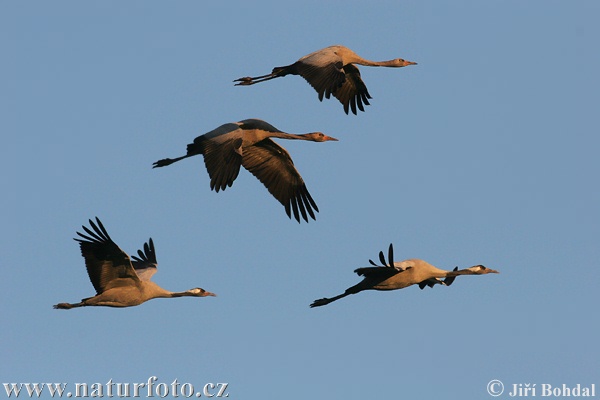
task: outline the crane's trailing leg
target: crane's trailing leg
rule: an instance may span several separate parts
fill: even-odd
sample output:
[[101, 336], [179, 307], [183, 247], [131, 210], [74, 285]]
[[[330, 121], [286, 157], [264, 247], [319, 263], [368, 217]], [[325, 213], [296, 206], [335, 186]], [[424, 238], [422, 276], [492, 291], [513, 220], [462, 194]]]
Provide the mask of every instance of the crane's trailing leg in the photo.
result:
[[270, 80], [278, 77], [282, 77], [292, 73], [290, 69], [291, 66], [286, 66], [284, 67], [275, 67], [270, 74], [254, 77], [243, 77], [235, 80], [232, 82], [239, 82], [234, 85], [236, 86], [251, 85], [262, 82]]
[[332, 302], [340, 299], [352, 294], [355, 294], [359, 292], [364, 289], [359, 288], [360, 283], [358, 284], [347, 289], [346, 289], [344, 293], [333, 297], [331, 298], [324, 298], [316, 300], [309, 306], [312, 308], [326, 305]]
[[162, 167], [167, 166], [171, 164], [186, 158], [190, 156], [191, 155], [187, 155], [173, 159], [168, 158], [159, 160], [153, 163], [153, 168]]
[[85, 306], [86, 305], [82, 302], [78, 303], [73, 303], [75, 304], [67, 303], [60, 303], [53, 306], [54, 309], [70, 309], [72, 308]]

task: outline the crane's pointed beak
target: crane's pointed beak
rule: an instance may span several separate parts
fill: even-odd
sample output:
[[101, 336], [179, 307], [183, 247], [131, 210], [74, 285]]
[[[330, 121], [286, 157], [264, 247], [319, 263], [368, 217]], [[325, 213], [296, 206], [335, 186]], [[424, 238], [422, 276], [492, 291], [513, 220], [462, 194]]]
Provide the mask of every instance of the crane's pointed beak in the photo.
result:
[[409, 61], [405, 61], [405, 66], [412, 65], [417, 65], [417, 63], [415, 62]]
[[326, 135], [324, 139], [326, 140], [324, 141], [339, 141], [338, 139], [333, 137], [329, 136]]

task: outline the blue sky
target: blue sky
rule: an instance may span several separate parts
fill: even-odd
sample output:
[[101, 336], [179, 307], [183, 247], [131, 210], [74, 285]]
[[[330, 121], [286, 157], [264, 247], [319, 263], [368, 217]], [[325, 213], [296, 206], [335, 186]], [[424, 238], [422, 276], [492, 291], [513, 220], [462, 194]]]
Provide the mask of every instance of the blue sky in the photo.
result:
[[[380, 398], [489, 399], [485, 386], [495, 378], [506, 384], [600, 385], [599, 325], [597, 321], [600, 214], [598, 138], [600, 5], [592, 1], [325, 2], [307, 1], [289, 5], [269, 1], [179, 2], [140, 1], [118, 2], [4, 2], [0, 5], [1, 85], [3, 187], [0, 261], [6, 278], [0, 282], [2, 309], [0, 382], [146, 382], [151, 375], [168, 384], [175, 379], [201, 388], [206, 382], [227, 382], [231, 399]], [[289, 133], [321, 131], [341, 141], [324, 143], [296, 142], [281, 143], [291, 154], [320, 210], [316, 221], [301, 224], [288, 220], [282, 208], [253, 176], [243, 170], [232, 188], [214, 194], [200, 156], [153, 171], [153, 161], [184, 154], [186, 143], [224, 123], [248, 118], [261, 118]], [[166, 289], [177, 291], [199, 286], [218, 294], [217, 298], [157, 300], [129, 309], [82, 308], [69, 311], [53, 310], [51, 305], [94, 295], [74, 235], [92, 217], [99, 216], [118, 245], [132, 254], [150, 237], [154, 238], [160, 268], [153, 280]], [[331, 44], [344, 44], [366, 58], [380, 61], [400, 57], [419, 63], [403, 69], [360, 68], [373, 100], [364, 114], [346, 116], [337, 100], [319, 102], [315, 91], [301, 78], [292, 76], [249, 87], [234, 87], [232, 79], [263, 74]], [[397, 259], [422, 258], [442, 269], [480, 264], [502, 271], [499, 275], [458, 278], [452, 287], [361, 293], [317, 309], [307, 307], [314, 299], [337, 294], [360, 280], [352, 271], [364, 265], [393, 242]]]

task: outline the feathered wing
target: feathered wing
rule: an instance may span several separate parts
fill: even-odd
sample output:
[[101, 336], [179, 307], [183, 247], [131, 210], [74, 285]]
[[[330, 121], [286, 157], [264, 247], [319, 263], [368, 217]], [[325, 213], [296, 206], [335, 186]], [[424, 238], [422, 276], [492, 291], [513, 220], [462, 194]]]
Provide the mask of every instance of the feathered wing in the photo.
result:
[[210, 184], [211, 190], [219, 191], [231, 187], [234, 181], [238, 176], [242, 160], [241, 149], [243, 141], [242, 132], [239, 128], [239, 124], [227, 123], [214, 130], [196, 138], [193, 143], [188, 145], [187, 150], [188, 154], [203, 154], [206, 168], [211, 180]]
[[428, 279], [418, 283], [418, 285], [420, 289], [424, 289], [427, 285], [428, 286], [431, 288], [432, 288], [437, 284], [445, 285], [444, 281], [438, 278], [431, 278], [429, 279]]
[[333, 53], [326, 57], [320, 54], [314, 55], [310, 55], [300, 60], [293, 66], [299, 75], [301, 75], [318, 93], [319, 100], [322, 101], [323, 97], [330, 98], [330, 95], [340, 88], [346, 79], [341, 58]]
[[356, 269], [354, 272], [360, 276], [364, 276], [366, 278], [383, 281], [387, 279], [404, 271], [405, 270], [399, 270], [395, 268], [383, 266], [384, 267], [364, 267]]
[[140, 280], [150, 281], [152, 277], [157, 271], [157, 261], [155, 249], [152, 238], [150, 238], [148, 242], [143, 244], [143, 251], [138, 249], [137, 256], [131, 256], [132, 261], [131, 262], [134, 269], [136, 273]]
[[383, 251], [379, 251], [379, 259], [382, 265], [380, 266], [370, 259], [369, 262], [374, 267], [364, 267], [356, 269], [354, 272], [360, 276], [364, 276], [366, 278], [382, 281], [387, 279], [399, 273], [403, 272], [408, 268], [404, 268], [401, 264], [394, 264], [393, 247], [391, 243], [388, 249], [388, 260], [386, 261]]
[[280, 130], [269, 123], [263, 120], [257, 119], [246, 119], [238, 122], [237, 124], [240, 129], [245, 130], [250, 130], [254, 129], [257, 130], [261, 130], [269, 132], [281, 132]]
[[300, 223], [300, 215], [308, 223], [308, 216], [315, 220], [314, 210], [318, 212], [318, 208], [307, 189], [303, 179], [295, 168], [288, 152], [270, 139], [266, 139], [243, 149], [242, 165], [258, 179], [262, 182], [269, 191], [285, 208], [287, 215], [291, 218], [292, 212], [295, 219]]
[[79, 242], [82, 255], [84, 258], [89, 278], [95, 289], [98, 294], [102, 293], [110, 282], [119, 278], [131, 279], [135, 281], [140, 281], [132, 266], [129, 256], [123, 251], [113, 242], [100, 220], [96, 217], [97, 225], [90, 219], [89, 223], [92, 229], [82, 226], [83, 230], [88, 234], [77, 233], [82, 239], [74, 238]]
[[352, 64], [348, 64], [342, 67], [345, 74], [345, 79], [340, 87], [332, 92], [335, 97], [343, 104], [345, 113], [348, 114], [350, 108], [353, 114], [357, 115], [357, 106], [360, 111], [364, 111], [363, 102], [366, 106], [371, 104], [367, 100], [371, 98], [365, 85], [360, 76], [360, 73], [358, 68]]

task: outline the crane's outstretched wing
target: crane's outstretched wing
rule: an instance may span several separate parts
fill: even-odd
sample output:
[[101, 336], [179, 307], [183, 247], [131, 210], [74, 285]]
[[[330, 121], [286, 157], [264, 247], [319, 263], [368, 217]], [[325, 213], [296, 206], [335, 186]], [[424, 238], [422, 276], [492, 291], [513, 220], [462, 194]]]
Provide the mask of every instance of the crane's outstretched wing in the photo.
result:
[[386, 262], [383, 251], [379, 251], [379, 259], [382, 265], [380, 266], [376, 264], [373, 260], [369, 259], [369, 263], [374, 267], [365, 267], [356, 269], [354, 272], [361, 276], [367, 277], [369, 278], [385, 280], [397, 274], [405, 271], [406, 269], [400, 265], [396, 265], [394, 262], [393, 250], [393, 246], [391, 243], [388, 249], [388, 259]]
[[345, 113], [348, 114], [350, 107], [353, 114], [357, 115], [357, 106], [360, 111], [365, 111], [363, 105], [370, 105], [369, 100], [371, 97], [366, 86], [360, 77], [360, 73], [358, 68], [352, 64], [349, 64], [343, 67], [346, 79], [340, 87], [331, 93], [343, 104]]
[[427, 285], [428, 286], [431, 288], [432, 288], [437, 284], [439, 284], [444, 285], [444, 281], [438, 278], [431, 278], [429, 279], [428, 279], [418, 283], [418, 285], [420, 289], [424, 289]]
[[[443, 280], [439, 278], [431, 278], [426, 280], [419, 283], [419, 287], [420, 289], [424, 289], [424, 287], [428, 286], [432, 288], [437, 284], [448, 286], [449, 286], [453, 283], [456, 278], [456, 276], [452, 276], [454, 277], [448, 277], [443, 279]], [[457, 271], [459, 267], [455, 267], [452, 271]]]
[[102, 293], [110, 282], [115, 279], [122, 278], [132, 279], [138, 281], [139, 279], [132, 266], [129, 256], [114, 243], [108, 234], [98, 217], [96, 217], [96, 224], [91, 220], [88, 221], [93, 230], [86, 227], [82, 226], [87, 235], [77, 232], [82, 239], [74, 238], [79, 242], [82, 255], [84, 257], [89, 278], [98, 294]]
[[157, 261], [155, 249], [152, 238], [150, 238], [148, 242], [143, 244], [143, 253], [141, 249], [137, 251], [138, 256], [131, 256], [132, 261], [131, 262], [134, 269], [138, 277], [142, 280], [146, 281], [150, 281], [152, 276], [157, 272]]
[[266, 139], [243, 149], [242, 165], [264, 184], [271, 194], [284, 206], [288, 217], [293, 213], [295, 219], [300, 223], [300, 216], [308, 223], [308, 216], [315, 220], [314, 210], [318, 212], [318, 208], [307, 189], [303, 179], [295, 168], [288, 152], [270, 139]]
[[363, 267], [355, 270], [354, 272], [360, 276], [364, 276], [366, 278], [370, 278], [383, 281], [393, 276], [403, 272], [394, 268], [386, 267]]
[[298, 62], [292, 66], [296, 69], [297, 73], [303, 77], [317, 92], [319, 100], [322, 101], [324, 97], [329, 99], [331, 95], [343, 85], [346, 79], [341, 58], [336, 56], [336, 60], [327, 60], [318, 59], [314, 56]]
[[229, 123], [221, 126], [216, 129], [196, 138], [193, 143], [189, 144], [187, 148], [187, 154], [203, 154], [206, 168], [211, 180], [210, 183], [211, 190], [219, 191], [231, 187], [234, 181], [238, 176], [241, 164], [241, 148], [243, 141], [242, 133], [238, 124], [233, 123]]
[[[444, 285], [449, 286], [453, 283], [456, 278], [456, 276], [451, 276], [453, 277], [448, 277], [443, 280]], [[458, 267], [456, 267], [453, 269], [453, 273], [454, 272], [458, 271]]]

